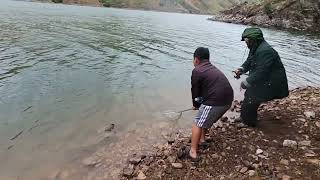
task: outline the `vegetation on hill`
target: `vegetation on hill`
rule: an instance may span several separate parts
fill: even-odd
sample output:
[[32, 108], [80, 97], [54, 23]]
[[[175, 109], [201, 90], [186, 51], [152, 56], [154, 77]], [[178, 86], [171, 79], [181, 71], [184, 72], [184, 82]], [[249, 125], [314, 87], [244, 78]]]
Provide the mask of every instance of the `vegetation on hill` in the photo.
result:
[[[241, 3], [245, 1], [245, 0], [51, 0], [52, 2], [69, 4], [90, 5], [97, 6], [101, 5], [106, 7], [127, 8], [137, 9], [154, 10], [160, 11], [177, 12], [185, 13], [210, 14], [214, 14], [231, 7]], [[248, 0], [246, 1], [254, 2], [258, 0]], [[38, 0], [43, 1], [45, 0]]]
[[236, 6], [228, 10], [222, 11], [221, 14], [213, 18], [215, 20], [226, 22], [243, 24], [256, 25], [267, 27], [275, 27], [289, 29], [310, 31], [311, 32], [320, 32], [320, 0], [265, 0], [258, 3], [248, 4], [250, 3], [244, 3]]

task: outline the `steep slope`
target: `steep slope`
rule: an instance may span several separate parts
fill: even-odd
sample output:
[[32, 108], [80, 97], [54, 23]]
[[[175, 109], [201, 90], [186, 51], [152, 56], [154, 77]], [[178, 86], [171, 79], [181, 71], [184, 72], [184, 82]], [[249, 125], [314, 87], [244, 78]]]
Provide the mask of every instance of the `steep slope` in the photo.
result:
[[310, 31], [315, 32], [320, 32], [320, 0], [266, 0], [260, 3], [252, 4], [244, 3], [236, 6], [228, 10], [221, 12], [221, 14], [213, 18], [213, 20], [234, 23], [244, 24], [257, 25], [265, 27], [273, 27], [289, 29], [298, 30]]
[[245, 1], [243, 0], [100, 0], [100, 1], [104, 6], [108, 7], [133, 8], [153, 10], [168, 11], [180, 12], [189, 13], [216, 13], [221, 10], [225, 9]]
[[[50, 0], [55, 3], [76, 4], [80, 5], [99, 6], [136, 9], [155, 10], [160, 11], [175, 12], [203, 14], [214, 14], [243, 2], [247, 1], [245, 0]], [[259, 0], [247, 0], [249, 2], [254, 2]], [[40, 1], [49, 1], [47, 0], [37, 0]]]
[[48, 2], [60, 3], [69, 4], [76, 4], [86, 6], [102, 6], [102, 4], [98, 1], [100, 0], [39, 0], [37, 1]]
[[63, 3], [66, 4], [76, 4], [88, 6], [102, 6], [102, 4], [98, 1], [100, 0], [63, 0]]

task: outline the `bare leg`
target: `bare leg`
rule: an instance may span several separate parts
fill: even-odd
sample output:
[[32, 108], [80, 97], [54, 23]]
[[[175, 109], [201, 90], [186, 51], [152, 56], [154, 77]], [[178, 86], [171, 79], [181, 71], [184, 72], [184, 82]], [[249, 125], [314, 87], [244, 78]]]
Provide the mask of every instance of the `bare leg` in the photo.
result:
[[197, 158], [197, 156], [198, 144], [199, 144], [202, 132], [202, 128], [196, 126], [195, 122], [192, 127], [192, 131], [191, 144], [190, 156], [193, 158]]
[[205, 142], [205, 136], [207, 133], [208, 129], [202, 128], [201, 136], [200, 141], [201, 142]]

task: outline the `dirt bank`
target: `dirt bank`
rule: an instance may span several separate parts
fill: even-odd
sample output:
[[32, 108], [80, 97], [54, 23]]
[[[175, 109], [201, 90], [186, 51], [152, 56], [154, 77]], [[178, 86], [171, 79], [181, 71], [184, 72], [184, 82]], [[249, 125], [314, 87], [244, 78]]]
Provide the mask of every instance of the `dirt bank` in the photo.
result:
[[[229, 118], [218, 121], [208, 135], [213, 140], [210, 144], [208, 148], [200, 151], [201, 161], [195, 165], [188, 160], [181, 158], [181, 150], [190, 145], [189, 138], [177, 135], [176, 139], [168, 141], [168, 143], [156, 146], [156, 151], [151, 155], [133, 155], [128, 160], [127, 166], [123, 171], [122, 179], [258, 179], [320, 179], [320, 110], [319, 106], [320, 98], [320, 88], [314, 88], [308, 87], [292, 90], [289, 97], [281, 100], [276, 100], [262, 105], [259, 110], [259, 127], [254, 129], [248, 128], [237, 128], [237, 124], [234, 120], [238, 115], [238, 113], [231, 113]], [[234, 109], [234, 112], [238, 112], [240, 107], [238, 103]]]
[[[36, 1], [51, 2], [69, 4], [85, 5], [94, 6], [101, 6], [119, 8], [139, 9], [144, 10], [149, 10], [169, 12], [187, 13], [198, 14], [215, 14], [220, 11], [233, 6], [241, 2], [243, 2], [246, 0], [227, 0], [229, 1], [223, 0], [34, 0]], [[250, 3], [255, 0], [249, 0]]]
[[243, 3], [232, 8], [228, 10], [223, 11], [218, 15], [209, 20], [220, 21], [230, 23], [252, 25], [256, 25], [264, 27], [277, 27], [275, 28], [294, 30], [311, 32], [316, 33], [320, 33], [320, 2], [316, 0], [265, 0], [261, 2], [253, 4], [247, 3]]
[[88, 6], [93, 6], [100, 7], [103, 5], [98, 1], [100, 0], [63, 0], [62, 2], [65, 4], [74, 4]]

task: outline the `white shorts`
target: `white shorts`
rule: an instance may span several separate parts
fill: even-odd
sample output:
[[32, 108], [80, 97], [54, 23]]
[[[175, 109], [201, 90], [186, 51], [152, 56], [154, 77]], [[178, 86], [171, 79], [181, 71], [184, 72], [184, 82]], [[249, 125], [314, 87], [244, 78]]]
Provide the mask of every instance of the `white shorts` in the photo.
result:
[[198, 127], [203, 128], [209, 129], [212, 125], [222, 117], [231, 106], [232, 105], [222, 106], [213, 106], [201, 105], [197, 114], [194, 119], [194, 121]]

